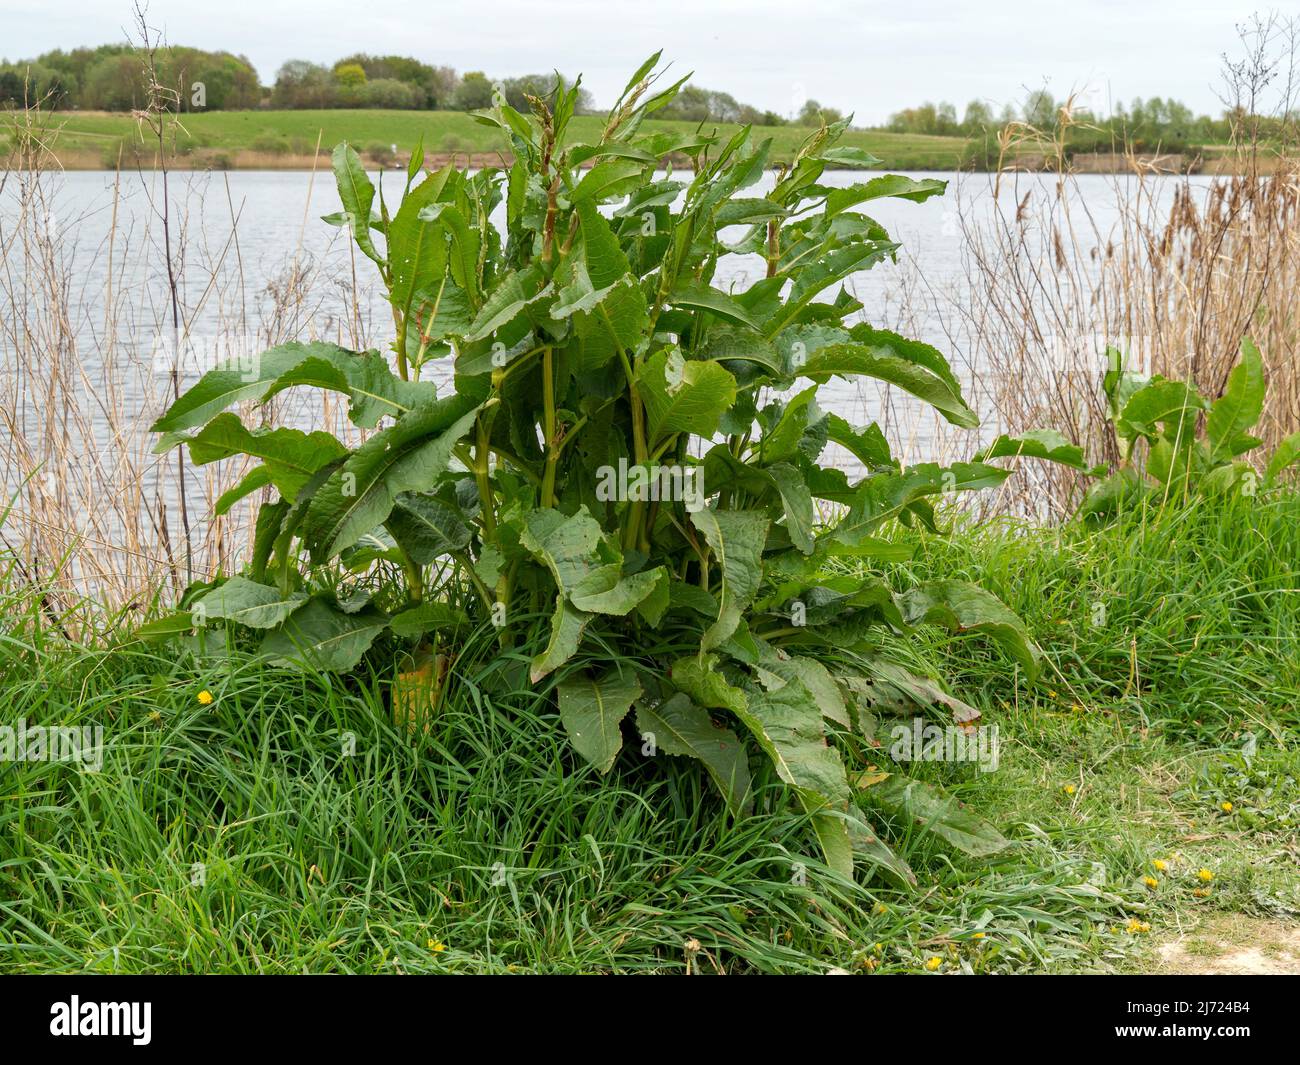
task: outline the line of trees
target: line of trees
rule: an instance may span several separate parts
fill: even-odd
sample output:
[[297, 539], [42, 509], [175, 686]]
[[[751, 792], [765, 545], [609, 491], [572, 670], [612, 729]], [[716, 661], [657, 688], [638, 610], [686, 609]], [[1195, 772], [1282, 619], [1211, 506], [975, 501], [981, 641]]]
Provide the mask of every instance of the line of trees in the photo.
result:
[[[1121, 102], [1105, 117], [1094, 113], [1076, 99], [1071, 105], [1069, 140], [1078, 150], [1099, 150], [1108, 144], [1123, 143], [1139, 150], [1182, 151], [1193, 145], [1225, 142], [1230, 137], [1234, 116], [1225, 113], [1220, 119], [1198, 114], [1179, 101], [1155, 97], [1146, 100], [1135, 98], [1128, 107]], [[969, 102], [959, 118], [956, 106], [948, 102], [927, 103], [892, 114], [885, 128], [895, 132], [980, 138], [1017, 120], [1049, 134], [1058, 129], [1066, 102], [1054, 98], [1050, 92], [1040, 89], [1030, 93], [1020, 107], [1007, 105], [997, 112], [981, 99]]]
[[[352, 54], [329, 65], [294, 59], [283, 64], [272, 87], [262, 87], [256, 71], [246, 57], [176, 46], [160, 49], [155, 57], [160, 81], [177, 92], [181, 110], [370, 108], [468, 111], [492, 106], [497, 91], [516, 109], [527, 110], [527, 96], [546, 96], [555, 85], [556, 74], [533, 74], [493, 80], [483, 71], [458, 72], [449, 66], [430, 64], [408, 56]], [[23, 106], [25, 102], [49, 101], [62, 108], [121, 111], [144, 107], [148, 99], [144, 57], [138, 48], [123, 44], [47, 52], [31, 61], [0, 62], [0, 108]], [[738, 122], [769, 126], [786, 124], [809, 125], [839, 120], [841, 114], [810, 99], [792, 119], [745, 104], [726, 92], [687, 85], [657, 117], [694, 121]], [[595, 109], [590, 93], [580, 91], [578, 111]]]
[[[123, 111], [145, 106], [148, 96], [144, 57], [140, 49], [124, 44], [50, 51], [33, 60], [12, 63], [0, 61], [0, 107], [48, 100], [59, 106], [98, 110]], [[264, 94], [255, 70], [246, 57], [179, 46], [159, 50], [154, 58], [160, 82], [183, 93], [182, 107], [191, 105], [195, 83], [203, 85], [202, 106], [208, 109], [242, 109], [258, 107]]]

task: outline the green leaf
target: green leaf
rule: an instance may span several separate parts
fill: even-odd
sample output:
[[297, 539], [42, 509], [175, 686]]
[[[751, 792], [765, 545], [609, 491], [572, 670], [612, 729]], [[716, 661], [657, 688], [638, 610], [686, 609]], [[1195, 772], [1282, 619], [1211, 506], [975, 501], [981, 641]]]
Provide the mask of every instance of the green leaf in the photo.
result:
[[388, 617], [370, 608], [353, 614], [341, 612], [321, 597], [314, 597], [292, 614], [280, 629], [268, 633], [261, 645], [261, 653], [276, 663], [294, 666], [306, 665], [328, 672], [345, 672], [354, 668], [376, 637], [388, 625]]
[[424, 493], [407, 492], [395, 497], [393, 508], [385, 524], [394, 539], [414, 562], [420, 565], [430, 564], [437, 558], [463, 550], [471, 542], [471, 531], [458, 507]]
[[298, 591], [285, 594], [272, 587], [237, 576], [197, 598], [191, 606], [197, 625], [199, 616], [209, 620], [228, 620], [251, 628], [268, 629], [279, 625], [307, 601], [308, 597], [305, 592]]
[[792, 656], [763, 644], [757, 671], [760, 682], [769, 690], [776, 690], [795, 680], [802, 682], [814, 700], [823, 717], [847, 728], [851, 727], [851, 719], [840, 688], [826, 667], [815, 659], [802, 656]]
[[820, 711], [807, 687], [796, 678], [777, 690], [750, 694], [746, 709], [737, 712], [739, 717], [771, 760], [780, 778], [793, 787], [810, 815], [828, 864], [842, 875], [852, 876], [852, 850], [848, 827], [844, 815], [849, 801], [849, 788], [838, 752], [827, 744]]
[[641, 686], [635, 675], [610, 672], [597, 679], [586, 675], [567, 678], [557, 684], [560, 718], [575, 749], [602, 774], [609, 773], [622, 746], [621, 722], [641, 692]]
[[866, 790], [867, 796], [885, 809], [937, 835], [965, 853], [977, 857], [987, 857], [1004, 851], [1011, 845], [994, 826], [961, 807], [960, 803], [927, 784], [895, 773]]
[[887, 337], [883, 331], [877, 331], [875, 339], [867, 344], [858, 342], [830, 344], [813, 352], [796, 372], [801, 376], [823, 383], [832, 376], [839, 376], [849, 380], [861, 376], [869, 376], [896, 386], [933, 406], [952, 424], [972, 429], [979, 424], [978, 416], [967, 406], [956, 384], [930, 367], [905, 355], [911, 349]]
[[361, 428], [372, 428], [385, 416], [396, 418], [436, 398], [436, 387], [431, 381], [406, 381], [395, 375], [384, 358], [376, 352], [353, 352], [332, 344], [318, 342], [308, 346], [310, 355], [277, 377], [261, 397], [261, 403], [290, 387], [307, 386], [342, 392], [350, 397], [349, 419]]
[[316, 493], [308, 507], [302, 534], [315, 562], [323, 563], [387, 520], [397, 496], [403, 492], [427, 490], [447, 467], [454, 446], [473, 424], [479, 408], [466, 409], [466, 401], [456, 397], [412, 411], [362, 444]]
[[1297, 461], [1300, 457], [1300, 431], [1283, 439], [1279, 444], [1268, 464], [1265, 475], [1265, 483], [1270, 486], [1274, 485], [1282, 472]]
[[827, 414], [826, 421], [829, 439], [845, 448], [852, 454], [871, 472], [895, 466], [889, 444], [878, 424], [874, 422], [862, 428], [855, 428], [837, 414]]
[[684, 360], [679, 350], [659, 350], [646, 361], [638, 373], [637, 383], [647, 414], [648, 442], [652, 448], [667, 436], [679, 433], [689, 433], [708, 438], [716, 432], [721, 415], [736, 399], [736, 380], [728, 370], [714, 361]]
[[690, 514], [692, 523], [704, 536], [721, 570], [721, 591], [719, 616], [701, 638], [701, 652], [708, 651], [726, 641], [738, 628], [745, 609], [756, 595], [762, 578], [761, 556], [770, 522], [764, 514], [748, 511], [719, 511], [705, 509]]
[[205, 373], [197, 383], [180, 396], [167, 412], [152, 425], [150, 431], [154, 433], [173, 433], [201, 426], [215, 415], [238, 402], [261, 397], [269, 383], [313, 354], [316, 345], [292, 342], [269, 349], [247, 364], [234, 359], [224, 366]]
[[638, 728], [644, 738], [652, 735], [657, 749], [668, 755], [690, 757], [701, 761], [719, 789], [733, 815], [739, 816], [748, 808], [751, 779], [745, 747], [732, 730], [715, 725], [707, 712], [692, 702], [688, 696], [680, 692], [654, 706], [638, 703], [636, 719]]
[[1257, 423], [1262, 413], [1265, 394], [1263, 362], [1259, 351], [1250, 338], [1244, 338], [1241, 347], [1241, 361], [1231, 370], [1223, 395], [1214, 402], [1206, 419], [1206, 435], [1211, 447], [1211, 461], [1220, 461], [1234, 457], [1254, 445], [1241, 446], [1247, 431]]
[[1194, 441], [1196, 419], [1207, 403], [1185, 382], [1156, 379], [1132, 394], [1116, 422], [1116, 432], [1129, 440], [1137, 436], [1155, 437], [1159, 426], [1163, 426], [1166, 439], [1188, 446]]
[[816, 515], [812, 496], [802, 473], [793, 466], [783, 463], [778, 463], [767, 470], [776, 486], [782, 501], [786, 529], [794, 546], [804, 555], [811, 555], [815, 546], [813, 531]]
[[233, 487], [220, 496], [213, 507], [213, 516], [220, 516], [227, 513], [237, 502], [258, 490], [271, 485], [272, 481], [270, 472], [266, 466], [259, 465], [254, 467]]
[[588, 612], [620, 616], [625, 616], [664, 584], [667, 579], [667, 570], [662, 566], [620, 577], [614, 587], [583, 594], [581, 585], [570, 598], [575, 607]]
[[427, 601], [392, 616], [389, 624], [392, 631], [400, 637], [411, 638], [422, 636], [426, 633], [448, 629], [455, 629], [468, 625], [468, 619], [464, 613], [444, 603], [435, 601]]
[[266, 475], [285, 499], [293, 501], [301, 488], [318, 470], [347, 454], [347, 448], [329, 433], [321, 431], [308, 433], [288, 428], [248, 430], [235, 413], [227, 412], [216, 416], [197, 434], [188, 440], [191, 459], [197, 466], [242, 455], [264, 459]]
[[814, 385], [795, 395], [781, 409], [781, 414], [776, 424], [766, 432], [760, 442], [760, 453], [764, 463], [782, 462], [796, 456], [806, 432], [826, 417], [815, 402], [819, 386]]
[[405, 317], [411, 313], [419, 292], [433, 289], [444, 277], [447, 267], [447, 251], [445, 231], [436, 221], [420, 217], [421, 211], [436, 200], [446, 187], [449, 171], [445, 170], [428, 177], [405, 195], [387, 231], [389, 264], [391, 275], [389, 298]]
[[562, 595], [557, 595], [555, 608], [551, 622], [551, 634], [543, 651], [533, 658], [530, 664], [530, 680], [534, 684], [564, 663], [578, 650], [586, 627], [593, 615], [575, 607]]
[[1085, 472], [1094, 472], [1085, 462], [1083, 448], [1070, 442], [1059, 432], [1049, 429], [1029, 430], [1019, 437], [1003, 434], [974, 457], [974, 461], [982, 462], [1001, 457], [1027, 457], [1048, 460]]
[[1039, 673], [1038, 650], [1030, 639], [1020, 618], [992, 594], [965, 581], [940, 580], [922, 583], [896, 597], [896, 602], [906, 624], [939, 623], [955, 631], [979, 631], [989, 635], [1020, 662], [1031, 680]]
[[570, 597], [580, 590], [588, 594], [610, 589], [617, 583], [622, 559], [608, 543], [600, 526], [583, 505], [574, 515], [566, 516], [555, 510], [545, 509], [528, 512], [520, 521], [519, 534], [521, 545], [548, 568], [556, 584], [558, 592], [548, 646], [532, 662], [531, 678], [535, 683], [573, 655], [578, 648], [584, 630], [593, 615], [570, 602]]
[[868, 478], [859, 485], [849, 511], [833, 529], [831, 535], [833, 539], [849, 546], [859, 544], [878, 530], [886, 521], [898, 517], [906, 508], [927, 497], [999, 486], [1010, 475], [1010, 471], [978, 463], [958, 463], [946, 468], [927, 462], [898, 472], [881, 473]]
[[345, 141], [335, 148], [332, 155], [332, 164], [339, 195], [350, 230], [360, 250], [368, 257], [382, 266], [383, 258], [376, 249], [371, 236], [371, 214], [375, 191], [357, 153]]
[[195, 626], [190, 612], [186, 610], [173, 613], [138, 626], [131, 634], [131, 639], [143, 642], [165, 642], [190, 632]]
[[514, 320], [544, 293], [546, 286], [544, 275], [539, 265], [531, 264], [525, 268], [506, 274], [487, 297], [464, 337], [466, 341], [478, 340], [488, 336]]
[[672, 664], [669, 671], [669, 678], [674, 687], [686, 694], [697, 704], [706, 708], [724, 709], [738, 715], [747, 708], [747, 695], [742, 689], [732, 686], [717, 669], [717, 656], [712, 654], [678, 659]]
[[667, 301], [671, 306], [710, 313], [734, 325], [746, 327], [757, 331], [761, 327], [752, 318], [742, 305], [725, 293], [709, 285], [691, 280], [682, 280], [677, 284]]
[[946, 181], [931, 178], [917, 179], [894, 174], [872, 178], [866, 182], [832, 190], [826, 197], [825, 212], [826, 217], [833, 217], [854, 206], [883, 197], [903, 199], [918, 203], [945, 192], [947, 185]]

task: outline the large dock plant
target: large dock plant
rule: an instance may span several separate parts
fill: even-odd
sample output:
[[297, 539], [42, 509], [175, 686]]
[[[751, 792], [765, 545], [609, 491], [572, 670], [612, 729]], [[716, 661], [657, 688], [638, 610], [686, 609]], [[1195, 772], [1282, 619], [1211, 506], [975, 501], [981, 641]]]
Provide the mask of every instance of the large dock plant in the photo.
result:
[[[977, 425], [952, 370], [935, 348], [871, 326], [845, 280], [893, 257], [899, 245], [864, 209], [885, 196], [920, 202], [944, 192], [943, 181], [881, 174], [839, 187], [822, 182], [827, 170], [871, 167], [879, 161], [841, 142], [846, 122], [815, 130], [783, 166], [749, 127], [731, 135], [644, 129], [681, 84], [663, 85], [654, 56], [630, 79], [598, 137], [585, 144], [569, 136], [578, 87], [560, 84], [525, 115], [502, 102], [476, 117], [499, 128], [512, 161], [506, 169], [425, 171], [417, 151], [396, 207], [385, 201], [347, 144], [333, 153], [344, 224], [388, 290], [394, 329], [391, 353], [349, 351], [327, 342], [286, 344], [263, 353], [253, 374], [240, 367], [209, 372], [156, 423], [163, 447], [185, 445], [196, 464], [249, 454], [261, 461], [217, 507], [266, 488], [247, 571], [194, 589], [159, 632], [224, 622], [254, 630], [267, 657], [341, 672], [397, 645], [417, 655], [436, 643], [451, 656], [470, 626], [493, 626], [503, 654], [528, 653], [528, 683], [553, 690], [560, 720], [581, 757], [608, 773], [633, 727], [655, 754], [698, 758], [736, 813], [751, 804], [751, 756], [766, 757], [808, 812], [829, 866], [849, 876], [856, 856], [910, 877], [863, 819], [860, 794], [980, 854], [1004, 845], [994, 829], [902, 776], [855, 795], [844, 752], [864, 749], [881, 716], [934, 712], [969, 723], [976, 713], [878, 654], [879, 634], [929, 623], [988, 634], [1030, 675], [1037, 655], [1016, 617], [979, 587], [948, 581], [897, 590], [882, 573], [909, 552], [905, 538], [881, 536], [896, 523], [932, 525], [938, 496], [999, 484], [1008, 472], [984, 463], [900, 466], [878, 424], [853, 425], [817, 405], [818, 388], [832, 379], [876, 378], [923, 400], [959, 427]], [[339, 393], [369, 438], [353, 449], [325, 432], [248, 428], [235, 411], [300, 386]], [[346, 578], [379, 566], [396, 575], [396, 598], [350, 593]], [[743, 259], [749, 280], [725, 288], [717, 282], [725, 259]], [[856, 457], [858, 475], [820, 462], [831, 443]], [[430, 372], [435, 364], [454, 371], [440, 391]]]

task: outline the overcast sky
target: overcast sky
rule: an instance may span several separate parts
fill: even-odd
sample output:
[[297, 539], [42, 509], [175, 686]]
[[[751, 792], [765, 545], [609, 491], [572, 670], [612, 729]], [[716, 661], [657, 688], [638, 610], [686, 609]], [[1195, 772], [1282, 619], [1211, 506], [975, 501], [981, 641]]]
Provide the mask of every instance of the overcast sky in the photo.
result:
[[[949, 100], [961, 107], [975, 97], [999, 106], [1045, 84], [1059, 98], [1073, 89], [1091, 90], [1090, 104], [1158, 95], [1180, 99], [1199, 112], [1218, 113], [1217, 87], [1221, 53], [1237, 49], [1235, 26], [1268, 5], [1255, 0], [982, 0], [631, 0], [389, 0], [365, 5], [354, 0], [153, 0], [148, 15], [170, 42], [245, 54], [268, 85], [282, 62], [293, 57], [327, 63], [354, 51], [407, 54], [431, 63], [503, 76], [554, 69], [583, 73], [599, 104], [609, 103], [642, 58], [661, 47], [682, 73], [694, 70], [696, 84], [728, 91], [743, 101], [787, 115], [807, 97], [856, 114], [860, 124], [880, 123], [894, 110], [926, 100]], [[0, 0], [0, 49], [8, 59], [28, 58], [50, 49], [122, 40], [130, 19], [130, 0]]]

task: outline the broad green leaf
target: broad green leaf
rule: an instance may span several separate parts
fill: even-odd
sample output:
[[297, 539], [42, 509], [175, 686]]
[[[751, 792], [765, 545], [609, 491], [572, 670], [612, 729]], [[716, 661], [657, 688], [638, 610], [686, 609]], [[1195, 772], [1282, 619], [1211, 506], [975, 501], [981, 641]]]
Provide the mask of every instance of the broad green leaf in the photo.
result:
[[989, 592], [963, 581], [940, 580], [922, 583], [900, 594], [895, 600], [906, 624], [938, 623], [957, 631], [978, 631], [988, 634], [1019, 661], [1031, 680], [1039, 673], [1038, 650], [1030, 639], [1020, 618]]
[[1205, 401], [1187, 383], [1157, 378], [1134, 393], [1125, 405], [1116, 423], [1116, 430], [1120, 435], [1131, 439], [1135, 436], [1157, 436], [1158, 427], [1163, 426], [1166, 439], [1188, 445], [1194, 440], [1196, 418], [1206, 406]]
[[1114, 517], [1122, 511], [1139, 505], [1148, 494], [1148, 488], [1139, 472], [1131, 467], [1121, 470], [1090, 487], [1080, 505], [1077, 515], [1082, 520], [1102, 520]]
[[307, 433], [291, 428], [248, 430], [235, 413], [227, 412], [216, 416], [197, 434], [188, 440], [191, 459], [197, 466], [241, 455], [247, 455], [263, 459], [267, 477], [285, 499], [293, 501], [301, 488], [318, 470], [346, 454], [348, 450], [331, 434], [321, 431]]
[[766, 464], [781, 462], [794, 458], [799, 451], [805, 433], [813, 426], [823, 421], [825, 416], [815, 402], [819, 386], [814, 385], [795, 395], [781, 409], [781, 414], [776, 424], [766, 432], [760, 442], [761, 460]]
[[787, 531], [794, 546], [804, 555], [811, 555], [815, 545], [813, 530], [816, 517], [812, 495], [801, 472], [789, 464], [779, 463], [768, 468], [767, 472], [777, 487], [782, 503], [785, 521], [784, 527]]
[[691, 521], [703, 535], [721, 571], [721, 592], [718, 618], [702, 636], [701, 653], [716, 647], [728, 639], [737, 629], [745, 609], [756, 595], [762, 578], [761, 557], [769, 525], [767, 515], [746, 511], [719, 511], [706, 509], [690, 514]]
[[236, 503], [256, 491], [272, 484], [271, 474], [266, 466], [260, 465], [254, 467], [233, 487], [222, 494], [215, 503], [213, 509], [214, 516], [220, 516], [227, 513]]
[[390, 627], [397, 636], [411, 638], [421, 636], [427, 633], [447, 629], [454, 629], [468, 625], [468, 620], [464, 613], [442, 602], [428, 601], [398, 613], [391, 618]]
[[610, 672], [598, 678], [585, 675], [567, 678], [557, 684], [560, 718], [575, 749], [602, 774], [609, 773], [622, 746], [621, 722], [641, 692], [641, 685], [633, 673]]
[[760, 659], [757, 671], [760, 682], [769, 690], [776, 690], [797, 679], [804, 684], [824, 717], [846, 728], [851, 727], [851, 719], [840, 688], [826, 667], [814, 658], [787, 654], [765, 645], [760, 649]]
[[669, 305], [696, 311], [703, 311], [716, 316], [732, 324], [757, 330], [761, 327], [750, 316], [744, 307], [727, 294], [709, 285], [684, 279], [675, 287], [668, 300]]
[[894, 472], [877, 474], [864, 480], [858, 487], [850, 510], [832, 530], [831, 538], [846, 545], [853, 546], [872, 536], [886, 521], [896, 518], [911, 504], [929, 497], [999, 486], [1010, 475], [1010, 471], [978, 463], [957, 463], [948, 468], [929, 463]]
[[1270, 486], [1276, 483], [1282, 472], [1300, 459], [1300, 431], [1283, 439], [1271, 458], [1266, 468], [1265, 481]]
[[878, 424], [873, 422], [863, 428], [855, 428], [837, 414], [827, 414], [826, 421], [829, 439], [845, 448], [857, 458], [869, 472], [894, 467], [894, 461], [888, 442]]
[[315, 494], [308, 507], [302, 534], [315, 562], [323, 563], [387, 520], [396, 497], [403, 492], [428, 490], [448, 465], [454, 446], [473, 424], [479, 408], [466, 409], [466, 402], [457, 397], [414, 410], [363, 443]]
[[801, 376], [823, 383], [835, 375], [849, 380], [861, 376], [868, 376], [896, 386], [933, 406], [952, 424], [972, 429], [979, 424], [978, 416], [967, 406], [958, 388], [926, 366], [900, 356], [898, 345], [891, 343], [855, 343], [830, 344], [811, 354], [797, 372]]
[[826, 196], [825, 216], [833, 217], [850, 208], [865, 202], [884, 197], [904, 199], [919, 203], [935, 195], [942, 195], [948, 186], [946, 181], [931, 178], [915, 179], [900, 175], [891, 174], [873, 178], [866, 182], [835, 189]]
[[820, 799], [822, 803], [847, 804], [849, 789], [843, 765], [837, 751], [827, 744], [821, 713], [812, 694], [796, 676], [779, 689], [750, 693], [745, 708], [735, 711], [771, 759], [780, 779], [800, 790]]
[[195, 626], [190, 612], [186, 610], [172, 613], [141, 625], [132, 631], [130, 638], [144, 642], [164, 642], [189, 633]]
[[667, 577], [667, 571], [661, 566], [620, 577], [613, 587], [583, 595], [581, 584], [571, 597], [573, 605], [584, 611], [620, 616], [625, 616], [661, 586]]
[[680, 352], [674, 349], [657, 352], [644, 362], [637, 379], [638, 389], [646, 409], [648, 442], [652, 448], [667, 436], [679, 433], [688, 433], [708, 438], [716, 432], [721, 415], [736, 400], [736, 380], [730, 372], [718, 363], [710, 361], [684, 360]]
[[586, 627], [593, 615], [574, 607], [562, 594], [556, 596], [556, 604], [551, 623], [551, 633], [546, 646], [530, 663], [530, 680], [534, 684], [564, 663], [578, 650]]
[[739, 715], [747, 706], [747, 695], [742, 689], [732, 686], [717, 669], [717, 655], [706, 655], [677, 659], [669, 669], [669, 678], [674, 687], [686, 694], [697, 704], [706, 708], [724, 709]]
[[261, 645], [261, 653], [278, 664], [307, 665], [326, 672], [345, 672], [355, 667], [371, 644], [388, 623], [388, 617], [370, 608], [351, 615], [335, 608], [322, 598], [315, 596], [288, 618], [282, 627], [268, 633]]
[[298, 591], [285, 594], [272, 587], [235, 576], [195, 600], [191, 608], [197, 624], [199, 616], [206, 620], [228, 620], [251, 628], [268, 629], [279, 625], [307, 601], [308, 597], [305, 592]]
[[1011, 845], [993, 825], [963, 808], [955, 799], [940, 792], [931, 785], [895, 773], [866, 789], [867, 796], [882, 807], [935, 834], [965, 853], [977, 857], [987, 857], [1004, 851]]
[[197, 383], [180, 396], [164, 415], [150, 427], [152, 433], [174, 433], [203, 425], [215, 415], [238, 402], [262, 398], [268, 384], [315, 353], [316, 345], [291, 342], [272, 348], [251, 360], [243, 362], [236, 360], [204, 374]]
[[1065, 465], [1084, 472], [1092, 472], [1085, 461], [1082, 447], [1069, 442], [1060, 432], [1049, 429], [1039, 429], [1025, 432], [1019, 438], [1004, 434], [974, 457], [974, 461], [982, 462], [1001, 457], [1026, 457], [1042, 459]]
[[364, 254], [378, 264], [383, 264], [383, 258], [375, 247], [371, 234], [371, 215], [375, 190], [356, 152], [345, 141], [336, 147], [332, 155], [332, 164], [339, 195], [350, 230], [357, 245]]
[[737, 714], [772, 762], [780, 778], [794, 788], [811, 819], [828, 864], [842, 875], [852, 876], [852, 847], [845, 815], [849, 798], [849, 788], [838, 752], [827, 744], [820, 711], [807, 687], [797, 677], [777, 690], [751, 694], [744, 709]]
[[1259, 351], [1250, 338], [1244, 338], [1241, 347], [1241, 359], [1231, 371], [1223, 395], [1214, 402], [1206, 419], [1205, 430], [1211, 449], [1211, 461], [1219, 461], [1232, 458], [1248, 449], [1239, 443], [1258, 421], [1262, 413], [1265, 394], [1263, 362]]
[[395, 540], [413, 561], [420, 565], [431, 564], [436, 558], [464, 550], [471, 542], [471, 531], [458, 508], [426, 493], [406, 492], [396, 497], [385, 525]]
[[478, 340], [490, 335], [522, 314], [530, 304], [538, 300], [545, 290], [545, 278], [540, 267], [535, 264], [531, 264], [525, 268], [507, 274], [487, 297], [465, 336], [466, 341]]
[[719, 789], [733, 815], [738, 816], [748, 808], [751, 779], [745, 748], [732, 730], [715, 725], [707, 712], [692, 702], [688, 696], [680, 692], [657, 705], [637, 704], [637, 726], [643, 737], [653, 737], [656, 748], [667, 755], [692, 757], [701, 761]]
[[260, 398], [263, 403], [287, 388], [307, 386], [340, 392], [350, 397], [349, 419], [361, 428], [373, 428], [383, 416], [395, 418], [436, 399], [436, 386], [430, 381], [406, 381], [394, 374], [385, 359], [376, 352], [353, 352], [332, 344], [318, 342], [310, 345], [310, 355], [278, 376]]

